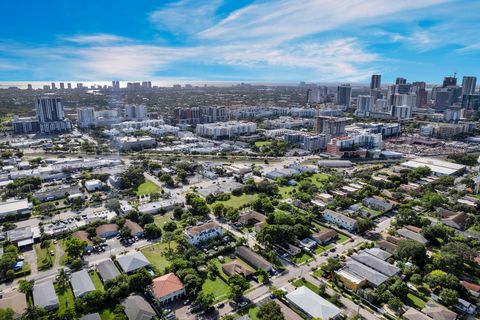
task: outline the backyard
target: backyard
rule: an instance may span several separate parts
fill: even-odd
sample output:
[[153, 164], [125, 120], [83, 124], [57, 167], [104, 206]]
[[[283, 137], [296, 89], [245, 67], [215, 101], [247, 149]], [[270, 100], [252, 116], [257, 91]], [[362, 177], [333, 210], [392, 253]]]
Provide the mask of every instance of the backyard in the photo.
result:
[[90, 278], [91, 278], [96, 290], [103, 291], [104, 291], [104, 288], [101, 280], [98, 273], [94, 271], [90, 272], [89, 271]]
[[[229, 207], [238, 208], [246, 204], [248, 204], [254, 201], [257, 196], [258, 195], [243, 194], [240, 196], [233, 196], [232, 194], [230, 199], [226, 201], [217, 201], [214, 203], [220, 203], [224, 204], [225, 207]], [[214, 205], [212, 204], [209, 206], [211, 207]]]
[[230, 288], [229, 287], [220, 277], [216, 276], [215, 280], [211, 280], [210, 278], [207, 278], [202, 287], [202, 292], [206, 294], [212, 293], [214, 295], [215, 299], [215, 303], [222, 301], [227, 299], [230, 292]]
[[260, 147], [271, 145], [273, 143], [270, 141], [256, 141], [255, 144], [255, 146]]
[[68, 284], [65, 289], [62, 291], [56, 284], [55, 287], [58, 296], [59, 302], [59, 313], [61, 313], [66, 310], [69, 309], [74, 309], [75, 306], [74, 301], [74, 296], [72, 290]]
[[51, 256], [50, 250], [51, 251], [53, 251], [56, 255], [56, 249], [54, 244], [50, 241], [49, 240], [49, 245], [43, 249], [40, 244], [35, 244], [34, 247], [37, 258], [37, 264], [38, 270], [43, 270], [50, 269], [53, 265], [55, 257], [55, 255]]
[[[155, 243], [140, 250], [150, 262], [152, 265], [160, 274], [164, 272], [165, 268], [169, 266], [170, 262], [165, 255], [168, 250], [168, 243]], [[176, 246], [176, 242], [172, 242], [170, 246], [173, 250]]]

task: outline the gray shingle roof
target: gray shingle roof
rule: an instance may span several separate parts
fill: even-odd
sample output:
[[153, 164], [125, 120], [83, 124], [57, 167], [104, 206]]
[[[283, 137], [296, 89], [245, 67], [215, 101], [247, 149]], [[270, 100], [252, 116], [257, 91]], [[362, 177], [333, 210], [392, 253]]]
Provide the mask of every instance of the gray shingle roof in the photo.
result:
[[77, 271], [79, 272], [72, 273], [70, 282], [72, 287], [73, 293], [75, 297], [81, 297], [85, 294], [87, 293], [95, 290], [95, 287], [88, 273], [84, 268], [83, 270]]
[[101, 320], [101, 318], [99, 314], [100, 313], [93, 313], [85, 315], [78, 320]]
[[399, 273], [400, 269], [391, 264], [388, 263], [374, 256], [364, 252], [360, 252], [359, 254], [351, 256], [351, 258], [377, 271], [389, 277]]
[[348, 259], [346, 263], [344, 270], [348, 272], [352, 273], [362, 278], [364, 278], [371, 283], [376, 286], [378, 286], [384, 282], [388, 279], [388, 277], [377, 271], [352, 259]]
[[107, 260], [101, 262], [97, 264], [97, 270], [99, 273], [101, 277], [104, 282], [115, 278], [121, 274], [111, 259], [107, 259]]
[[33, 287], [32, 293], [35, 306], [40, 307], [47, 309], [52, 309], [58, 307], [59, 302], [58, 297], [55, 292], [54, 286], [52, 281], [48, 281], [36, 284]]
[[419, 233], [414, 232], [409, 230], [405, 228], [403, 228], [398, 230], [397, 229], [397, 233], [402, 236], [408, 239], [414, 240], [423, 244], [427, 244], [428, 242], [428, 240], [426, 239]]
[[129, 273], [140, 269], [145, 267], [150, 266], [150, 263], [145, 256], [141, 253], [137, 251], [135, 252], [130, 254], [118, 256], [117, 261], [121, 268], [124, 272]]
[[125, 299], [122, 303], [125, 308], [125, 313], [129, 320], [151, 320], [156, 314], [152, 307], [150, 305], [142, 296], [138, 295], [134, 295]]

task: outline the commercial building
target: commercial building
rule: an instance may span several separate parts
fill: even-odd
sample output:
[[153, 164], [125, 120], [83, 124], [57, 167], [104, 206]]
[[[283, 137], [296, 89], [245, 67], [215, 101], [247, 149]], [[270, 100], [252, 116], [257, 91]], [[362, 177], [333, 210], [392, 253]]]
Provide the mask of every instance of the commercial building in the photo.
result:
[[412, 169], [420, 167], [428, 167], [434, 175], [440, 176], [447, 175], [457, 175], [462, 173], [466, 170], [466, 166], [445, 161], [437, 159], [431, 158], [424, 158], [420, 157], [405, 162], [400, 165]]
[[72, 126], [70, 120], [65, 118], [64, 114], [64, 110], [61, 98], [57, 98], [49, 96], [45, 96], [36, 99], [35, 101], [37, 116], [38, 121], [40, 125], [40, 132], [44, 133], [65, 132], [71, 130]]
[[295, 131], [293, 132], [289, 132], [284, 134], [284, 141], [289, 144], [295, 145], [295, 147], [303, 149], [312, 152], [318, 152], [326, 149], [327, 144], [329, 140], [329, 136], [325, 134], [317, 134], [317, 135], [299, 131]]
[[341, 310], [337, 307], [322, 297], [305, 286], [303, 286], [298, 288], [294, 291], [286, 295], [285, 298], [296, 307], [307, 315], [308, 318], [325, 319], [339, 319], [341, 315]]
[[370, 88], [371, 90], [376, 89], [381, 89], [381, 75], [377, 74], [375, 74], [371, 76]]
[[23, 216], [28, 215], [30, 214], [33, 207], [33, 204], [26, 199], [22, 199], [20, 200], [7, 200], [7, 202], [0, 203], [0, 220], [5, 218], [9, 216]]
[[476, 84], [477, 78], [474, 76], [464, 76], [462, 80], [462, 95], [471, 95], [475, 93], [476, 89]]
[[153, 280], [151, 291], [156, 300], [161, 304], [164, 303], [169, 303], [174, 301], [182, 297], [186, 294], [185, 288], [180, 278], [173, 273], [168, 273]]
[[184, 233], [189, 243], [195, 245], [199, 244], [201, 242], [221, 236], [224, 234], [224, 230], [217, 222], [211, 221], [212, 222], [207, 222], [200, 225], [194, 226], [186, 229]]
[[230, 138], [242, 135], [251, 134], [256, 133], [256, 124], [251, 122], [230, 121], [228, 122], [221, 122], [206, 124], [201, 124], [197, 125], [196, 129], [196, 133], [200, 136], [202, 136], [216, 139], [219, 138]]
[[143, 149], [152, 148], [156, 146], [156, 142], [155, 138], [150, 137], [146, 136], [138, 137], [133, 137], [127, 136], [129, 137], [122, 137], [118, 139], [118, 142], [121, 149], [126, 151], [131, 150], [139, 150]]
[[26, 226], [28, 227], [22, 227], [7, 231], [6, 235], [8, 241], [16, 245], [20, 248], [31, 246], [34, 243], [39, 240], [41, 235], [40, 233], [40, 229], [38, 226], [34, 227]]
[[314, 131], [318, 134], [325, 134], [329, 135], [333, 137], [341, 136], [345, 134], [345, 129], [347, 118], [342, 118], [326, 116], [317, 116], [316, 118], [315, 127]]
[[351, 101], [352, 87], [348, 84], [344, 84], [342, 85], [337, 87], [337, 104], [340, 105], [345, 106], [348, 110], [351, 106]]

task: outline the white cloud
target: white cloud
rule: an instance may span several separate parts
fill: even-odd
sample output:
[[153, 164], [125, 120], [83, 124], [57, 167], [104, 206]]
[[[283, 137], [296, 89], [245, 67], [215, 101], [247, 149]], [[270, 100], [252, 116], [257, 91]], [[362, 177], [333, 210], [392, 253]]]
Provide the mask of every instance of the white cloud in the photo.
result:
[[130, 39], [110, 34], [95, 34], [91, 35], [80, 35], [69, 37], [64, 38], [64, 40], [80, 44], [108, 44], [113, 43], [126, 42], [131, 41]]
[[168, 31], [174, 34], [190, 33], [190, 34], [204, 29], [214, 24], [215, 12], [222, 2], [222, 0], [205, 0], [201, 1], [187, 0], [181, 0], [181, 1], [167, 5], [166, 7], [152, 12], [149, 16], [150, 21], [159, 29], [163, 31]]

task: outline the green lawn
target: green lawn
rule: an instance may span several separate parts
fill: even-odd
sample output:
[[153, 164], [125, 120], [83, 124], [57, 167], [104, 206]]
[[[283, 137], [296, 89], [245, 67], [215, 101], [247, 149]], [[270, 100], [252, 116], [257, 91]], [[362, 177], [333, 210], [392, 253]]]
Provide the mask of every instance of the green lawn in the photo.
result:
[[301, 264], [306, 263], [314, 259], [313, 258], [313, 257], [307, 253], [302, 251], [301, 253], [296, 256], [292, 258], [292, 262], [296, 263], [297, 264]]
[[273, 143], [270, 141], [256, 141], [255, 144], [255, 146], [260, 147], [271, 145]]
[[150, 180], [145, 180], [145, 182], [138, 186], [136, 190], [135, 191], [137, 195], [144, 195], [148, 194], [161, 192], [162, 189]]
[[323, 187], [323, 182], [327, 181], [329, 179], [329, 175], [328, 174], [320, 173], [316, 173], [309, 178], [312, 182], [314, 184], [318, 187]]
[[280, 186], [279, 188], [279, 192], [283, 199], [287, 199], [291, 197], [291, 194], [290, 194], [293, 189], [295, 189], [295, 186]]
[[311, 290], [316, 293], [318, 292], [319, 288], [312, 283], [306, 280], [298, 279], [292, 282], [292, 284], [297, 288], [303, 286], [305, 286]]
[[230, 291], [229, 287], [221, 278], [217, 276], [213, 282], [211, 279], [207, 278], [202, 287], [202, 291], [206, 294], [212, 293], [215, 297], [215, 302], [219, 302], [224, 300], [228, 298], [228, 295]]
[[337, 239], [336, 243], [341, 244], [346, 242], [350, 240], [351, 239], [347, 236], [341, 233], [338, 233], [338, 241]]
[[315, 253], [318, 254], [322, 253], [329, 250], [334, 247], [334, 244], [332, 243], [330, 243], [324, 246], [322, 246], [318, 245], [315, 249]]
[[250, 320], [259, 320], [259, 318], [257, 316], [259, 309], [257, 306], [253, 306], [249, 308], [242, 310], [234, 315], [235, 319], [245, 315], [248, 314]]
[[173, 221], [176, 222], [173, 218], [173, 212], [169, 212], [162, 215], [155, 215], [154, 218], [154, 223], [162, 229], [163, 232], [163, 227], [165, 223], [169, 221]]
[[89, 273], [90, 277], [91, 278], [93, 283], [94, 283], [95, 289], [100, 291], [104, 291], [104, 288], [101, 280], [98, 273], [94, 271]]
[[218, 201], [210, 205], [211, 208], [216, 203], [222, 203], [227, 207], [239, 208], [243, 205], [248, 204], [254, 201], [257, 196], [257, 195], [242, 194], [241, 196], [233, 196], [232, 194], [230, 199], [226, 201]]
[[407, 304], [418, 309], [422, 309], [425, 306], [426, 302], [417, 296], [411, 293], [408, 293], [407, 296], [407, 300], [408, 298]]
[[370, 213], [373, 217], [376, 217], [381, 215], [384, 213], [381, 211], [375, 210], [370, 208], [366, 206], [361, 205], [366, 212]]
[[75, 307], [74, 302], [74, 296], [71, 288], [68, 284], [65, 289], [62, 293], [57, 285], [55, 285], [56, 292], [58, 296], [59, 302], [59, 311], [65, 310], [68, 309], [72, 309]]
[[53, 265], [55, 257], [56, 256], [51, 256], [50, 251], [52, 250], [56, 253], [55, 245], [51, 242], [49, 246], [45, 248], [41, 248], [40, 244], [38, 244], [34, 245], [35, 252], [37, 257], [37, 266], [39, 270], [45, 270], [50, 269]]
[[[166, 267], [170, 266], [170, 262], [165, 255], [168, 250], [168, 243], [157, 243], [150, 246], [143, 248], [141, 251], [150, 262], [155, 268], [158, 272], [163, 273]], [[172, 250], [176, 247], [176, 243], [172, 241], [171, 246]]]

